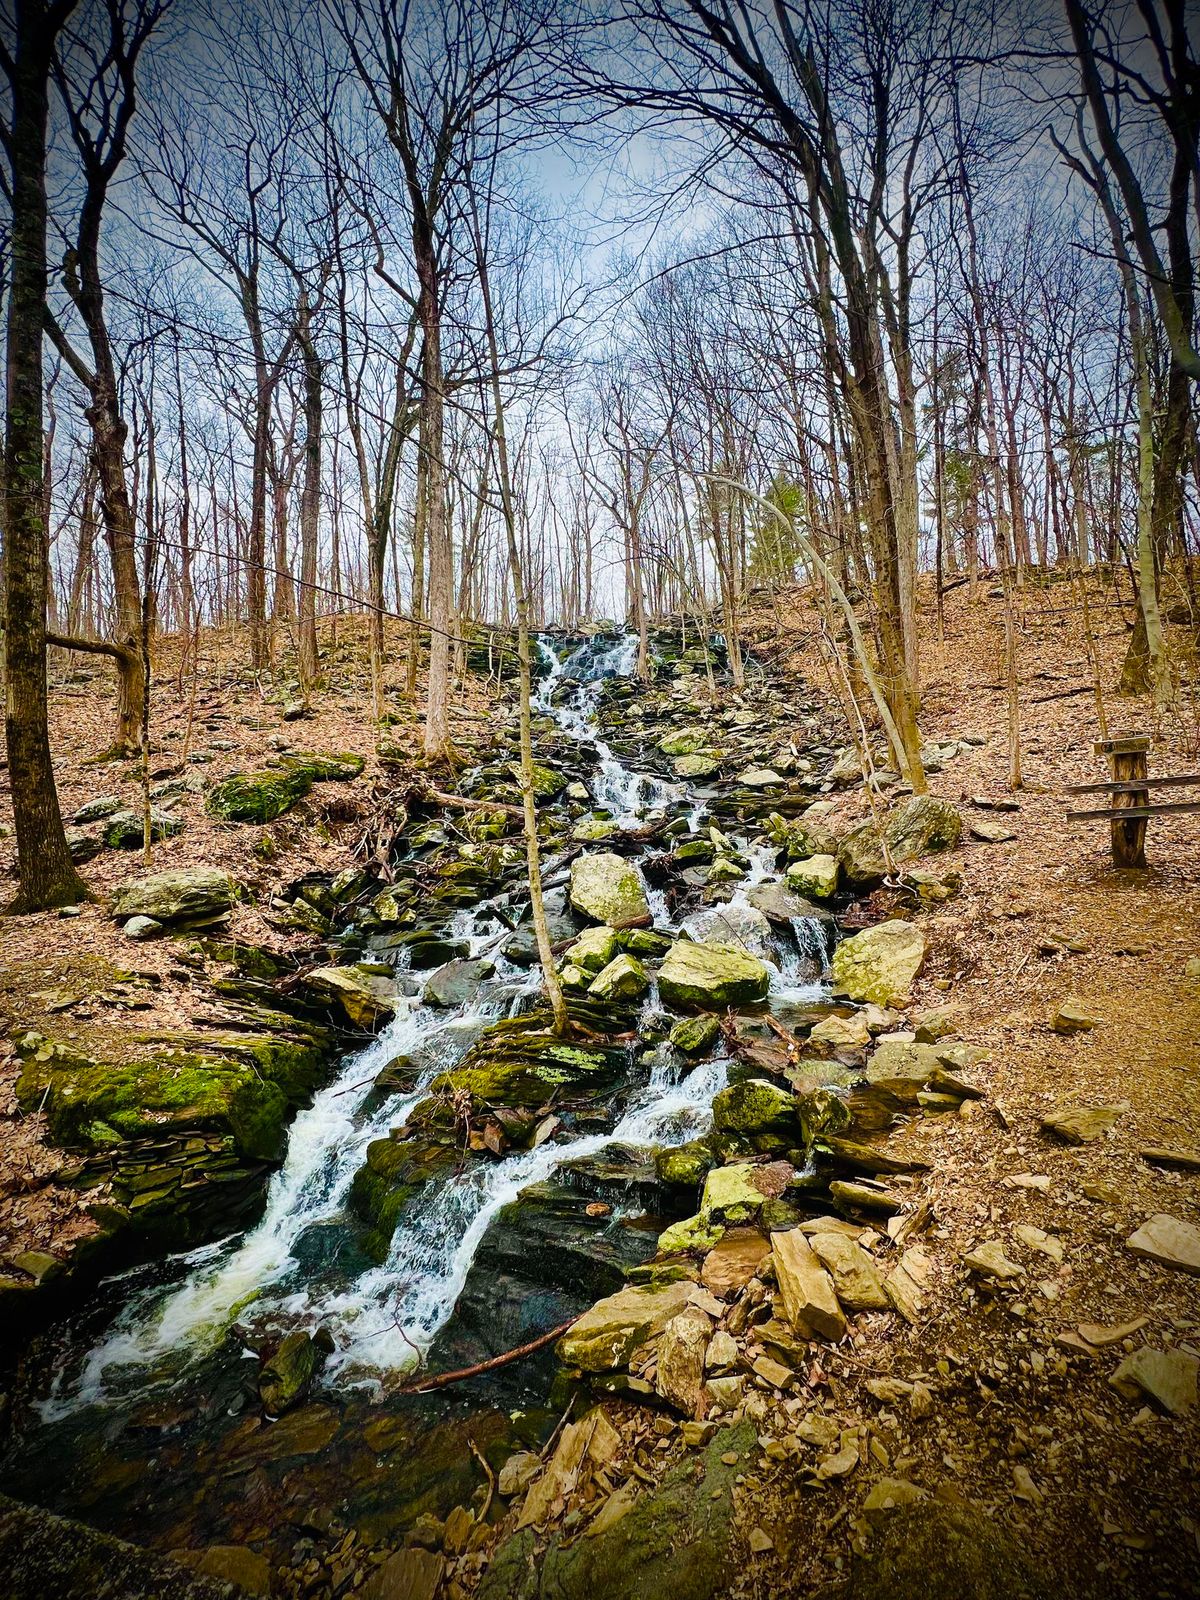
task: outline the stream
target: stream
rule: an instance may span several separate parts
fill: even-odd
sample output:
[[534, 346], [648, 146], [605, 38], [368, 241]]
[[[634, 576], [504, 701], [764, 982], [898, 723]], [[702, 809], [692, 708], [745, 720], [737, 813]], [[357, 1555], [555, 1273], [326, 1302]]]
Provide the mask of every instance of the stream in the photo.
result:
[[[345, 1220], [349, 1189], [370, 1144], [404, 1123], [438, 1074], [457, 1064], [487, 1025], [530, 1009], [541, 973], [514, 965], [502, 951], [511, 929], [489, 899], [447, 918], [446, 933], [494, 964], [464, 1004], [449, 1010], [402, 997], [396, 1016], [366, 1048], [342, 1059], [332, 1079], [293, 1120], [284, 1162], [272, 1176], [260, 1221], [243, 1234], [106, 1281], [91, 1302], [41, 1343], [27, 1373], [38, 1399], [26, 1410], [2, 1474], [4, 1487], [143, 1542], [171, 1546], [266, 1539], [284, 1559], [312, 1506], [331, 1506], [366, 1538], [388, 1537], [424, 1510], [444, 1511], [479, 1483], [467, 1439], [497, 1459], [549, 1432], [553, 1354], [440, 1395], [407, 1398], [394, 1392], [422, 1360], [437, 1372], [465, 1348], [455, 1314], [504, 1209], [533, 1186], [566, 1183], [611, 1159], [691, 1140], [708, 1127], [712, 1097], [726, 1083], [726, 1060], [690, 1065], [671, 1049], [657, 1050], [616, 1095], [610, 1125], [564, 1127], [534, 1148], [470, 1163], [429, 1185], [406, 1209], [383, 1262], [366, 1260]], [[565, 656], [543, 639], [534, 714], [552, 718], [587, 770], [593, 805], [627, 828], [669, 812], [695, 833], [708, 828], [703, 797], [690, 786], [641, 771], [614, 753], [595, 723], [598, 698], [609, 679], [631, 677], [638, 641], [626, 634], [589, 639]], [[324, 1329], [332, 1348], [307, 1404], [266, 1426], [254, 1398], [247, 1325], [260, 1349], [294, 1328]], [[825, 925], [806, 918], [757, 951], [771, 968], [771, 1009], [808, 1006], [824, 996]], [[632, 1258], [650, 1256], [662, 1219], [643, 1216], [633, 1185], [596, 1235], [636, 1240]], [[734, 837], [750, 869], [716, 917], [735, 920], [749, 890], [775, 872], [771, 850]], [[594, 1298], [586, 1283], [548, 1284], [543, 1327]], [[721, 937], [708, 910], [696, 927], [672, 924], [662, 892], [649, 888], [655, 930]], [[406, 1056], [417, 1074], [407, 1093], [379, 1095], [374, 1079], [396, 1056]], [[487, 1303], [489, 1286], [475, 1284], [475, 1300]], [[644, 1007], [659, 1007], [654, 987]]]

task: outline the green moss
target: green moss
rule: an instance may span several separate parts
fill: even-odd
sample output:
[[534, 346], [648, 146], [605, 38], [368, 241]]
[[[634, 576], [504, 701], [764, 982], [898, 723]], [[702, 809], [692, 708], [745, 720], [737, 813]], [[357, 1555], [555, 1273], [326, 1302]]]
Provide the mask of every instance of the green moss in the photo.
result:
[[207, 799], [206, 808], [210, 815], [229, 822], [262, 824], [281, 816], [311, 789], [312, 779], [301, 770], [282, 770], [278, 771], [234, 775], [214, 788]]
[[406, 1207], [432, 1181], [447, 1174], [457, 1161], [459, 1153], [452, 1145], [418, 1138], [399, 1139], [383, 1138], [368, 1144], [366, 1160], [353, 1179], [349, 1196], [350, 1211], [364, 1225], [363, 1246], [370, 1258], [380, 1263], [386, 1259], [397, 1224]]

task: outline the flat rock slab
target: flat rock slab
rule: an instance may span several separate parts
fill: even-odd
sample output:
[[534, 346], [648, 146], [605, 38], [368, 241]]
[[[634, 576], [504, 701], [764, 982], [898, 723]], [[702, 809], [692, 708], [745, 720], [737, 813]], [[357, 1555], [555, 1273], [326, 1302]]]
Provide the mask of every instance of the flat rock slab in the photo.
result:
[[799, 1228], [772, 1234], [772, 1250], [776, 1273], [787, 1317], [795, 1333], [803, 1338], [816, 1336], [835, 1342], [841, 1339], [847, 1331], [846, 1319], [835, 1292], [832, 1280]]
[[1184, 1171], [1200, 1172], [1200, 1150], [1187, 1150], [1173, 1147], [1159, 1146], [1146, 1146], [1139, 1150], [1140, 1157], [1152, 1165]]
[[1168, 1214], [1156, 1214], [1148, 1219], [1127, 1241], [1127, 1246], [1134, 1254], [1162, 1265], [1200, 1277], [1200, 1229]]
[[701, 1282], [711, 1293], [723, 1299], [731, 1298], [745, 1288], [771, 1249], [770, 1243], [756, 1228], [731, 1228], [722, 1239], [705, 1257], [701, 1273]]
[[1163, 1351], [1145, 1347], [1125, 1357], [1110, 1379], [1110, 1384], [1131, 1400], [1144, 1394], [1170, 1415], [1180, 1415], [1194, 1408], [1197, 1400], [1197, 1374], [1200, 1369], [1200, 1358], [1178, 1350]]
[[1041, 1124], [1042, 1131], [1074, 1146], [1096, 1141], [1110, 1131], [1122, 1114], [1124, 1108], [1117, 1106], [1071, 1106], [1057, 1108], [1044, 1117]]

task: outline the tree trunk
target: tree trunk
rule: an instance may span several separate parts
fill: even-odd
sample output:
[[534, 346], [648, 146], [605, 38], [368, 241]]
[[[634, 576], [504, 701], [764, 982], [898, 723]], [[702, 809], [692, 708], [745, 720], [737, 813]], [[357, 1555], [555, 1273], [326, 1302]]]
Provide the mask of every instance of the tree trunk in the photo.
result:
[[452, 616], [453, 552], [446, 511], [444, 444], [444, 413], [445, 389], [440, 350], [441, 317], [432, 240], [427, 251], [419, 250], [418, 272], [421, 279], [423, 347], [422, 362], [423, 451], [425, 462], [425, 534], [429, 558], [429, 591], [428, 604], [430, 639], [423, 748], [426, 759], [447, 755], [451, 747], [449, 720]]
[[48, 16], [40, 0], [26, 0], [18, 6], [14, 63], [11, 81], [11, 164], [13, 208], [7, 338], [5, 486], [6, 586], [6, 739], [17, 845], [19, 890], [10, 910], [25, 913], [82, 900], [88, 893], [73, 864], [65, 838], [49, 746], [46, 671], [47, 532], [43, 509], [43, 383], [42, 344], [46, 302], [46, 162], [47, 88], [53, 39], [71, 7], [59, 4]]
[[322, 364], [311, 333], [310, 313], [306, 296], [301, 298], [299, 340], [303, 360], [305, 429], [304, 466], [300, 516], [301, 580], [298, 601], [298, 626], [297, 635], [300, 682], [306, 696], [316, 681], [319, 665], [316, 625], [316, 588], [318, 551], [322, 440]]

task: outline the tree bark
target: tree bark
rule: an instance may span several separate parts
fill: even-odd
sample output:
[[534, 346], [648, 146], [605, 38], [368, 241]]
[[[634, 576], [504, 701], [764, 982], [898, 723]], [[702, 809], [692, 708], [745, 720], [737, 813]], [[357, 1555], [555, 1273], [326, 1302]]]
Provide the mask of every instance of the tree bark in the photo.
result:
[[46, 241], [47, 230], [46, 157], [49, 70], [53, 41], [73, 6], [61, 2], [47, 11], [41, 0], [18, 0], [11, 80], [11, 156], [13, 207], [7, 339], [5, 484], [6, 588], [6, 739], [17, 845], [19, 889], [10, 910], [28, 912], [76, 902], [88, 893], [72, 862], [61, 817], [49, 744], [46, 674], [47, 533], [43, 494], [43, 337], [47, 284]]

